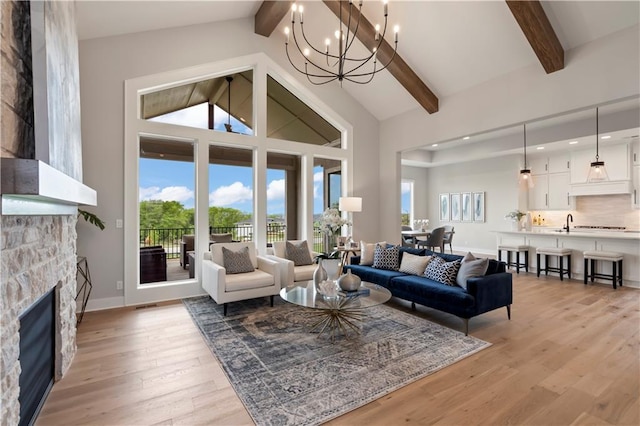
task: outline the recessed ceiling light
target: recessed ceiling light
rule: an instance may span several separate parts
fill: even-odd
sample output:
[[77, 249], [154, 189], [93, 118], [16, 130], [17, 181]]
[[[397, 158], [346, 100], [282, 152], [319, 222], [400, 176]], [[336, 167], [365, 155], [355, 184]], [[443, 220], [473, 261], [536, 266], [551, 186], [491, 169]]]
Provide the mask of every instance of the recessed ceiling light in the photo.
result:
[[431, 145], [433, 146], [431, 147], [436, 147], [439, 145], [436, 143]]
[[463, 137], [463, 140], [469, 140], [470, 138], [470, 136], [467, 136]]
[[578, 141], [572, 141], [568, 143], [571, 145], [577, 144], [580, 142]]
[[546, 148], [542, 146], [540, 146], [535, 149], [539, 150], [543, 150]]
[[604, 140], [609, 139], [612, 137], [609, 135], [604, 135], [606, 136], [602, 136], [601, 139]]

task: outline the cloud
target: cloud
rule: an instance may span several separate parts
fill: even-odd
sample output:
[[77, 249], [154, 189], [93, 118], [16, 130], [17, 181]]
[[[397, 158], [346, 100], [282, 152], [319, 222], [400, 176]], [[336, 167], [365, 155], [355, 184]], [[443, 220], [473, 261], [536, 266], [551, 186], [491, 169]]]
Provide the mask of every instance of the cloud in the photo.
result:
[[220, 186], [209, 194], [209, 204], [213, 206], [217, 206], [221, 207], [252, 200], [253, 198], [253, 192], [251, 188], [245, 186], [240, 182], [235, 182], [228, 186]]
[[194, 192], [190, 189], [184, 186], [173, 186], [162, 188], [155, 186], [152, 187], [144, 188], [139, 188], [139, 195], [140, 201], [150, 200], [173, 201], [177, 201], [183, 203], [194, 198]]
[[276, 200], [283, 200], [285, 197], [285, 179], [277, 179], [279, 180], [274, 180], [269, 183], [267, 189], [267, 200], [271, 201]]
[[314, 172], [313, 179], [314, 183], [322, 183], [324, 174], [323, 172], [316, 172], [315, 174]]
[[324, 177], [324, 173], [322, 172], [315, 172], [313, 176], [313, 183], [314, 181], [313, 190], [313, 195], [314, 199], [317, 198], [322, 198], [323, 196], [324, 195], [320, 193], [320, 186], [323, 182]]
[[408, 182], [402, 182], [401, 185], [401, 193], [405, 194], [410, 192], [412, 185], [412, 183]]

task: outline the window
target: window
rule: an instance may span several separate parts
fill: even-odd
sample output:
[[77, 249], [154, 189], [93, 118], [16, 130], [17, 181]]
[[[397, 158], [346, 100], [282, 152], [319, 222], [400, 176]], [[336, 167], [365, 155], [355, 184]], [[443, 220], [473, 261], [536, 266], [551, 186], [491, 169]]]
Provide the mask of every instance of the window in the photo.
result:
[[407, 180], [403, 179], [401, 182], [401, 225], [413, 226], [414, 218], [414, 180]]

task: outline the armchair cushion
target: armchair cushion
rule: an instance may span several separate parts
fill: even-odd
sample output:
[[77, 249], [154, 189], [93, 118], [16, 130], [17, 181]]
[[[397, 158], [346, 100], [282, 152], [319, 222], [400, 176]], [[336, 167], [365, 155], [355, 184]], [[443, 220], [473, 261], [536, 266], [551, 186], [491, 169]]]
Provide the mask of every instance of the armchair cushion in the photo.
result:
[[223, 264], [227, 274], [239, 274], [253, 272], [255, 269], [251, 261], [248, 248], [246, 246], [237, 251], [230, 250], [225, 247], [222, 247], [223, 259]]
[[210, 242], [221, 243], [226, 243], [233, 242], [231, 233], [213, 233], [215, 234], [210, 234]]
[[286, 258], [289, 260], [293, 261], [295, 266], [311, 265], [313, 263], [312, 261], [311, 254], [309, 250], [308, 245], [306, 240], [299, 242], [293, 242], [287, 241], [285, 250]]
[[257, 269], [247, 273], [227, 275], [225, 279], [226, 284], [225, 291], [229, 292], [254, 289], [257, 288], [266, 287], [274, 285], [274, 276], [264, 271]]

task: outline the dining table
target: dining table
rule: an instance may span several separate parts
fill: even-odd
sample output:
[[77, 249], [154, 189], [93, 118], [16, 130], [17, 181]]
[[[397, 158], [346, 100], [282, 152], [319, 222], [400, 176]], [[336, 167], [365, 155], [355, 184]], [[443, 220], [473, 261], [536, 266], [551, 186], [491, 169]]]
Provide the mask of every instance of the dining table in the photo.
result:
[[424, 237], [428, 238], [433, 230], [427, 229], [425, 230], [405, 230], [401, 231], [401, 235], [408, 237], [413, 237], [415, 238], [420, 237]]

